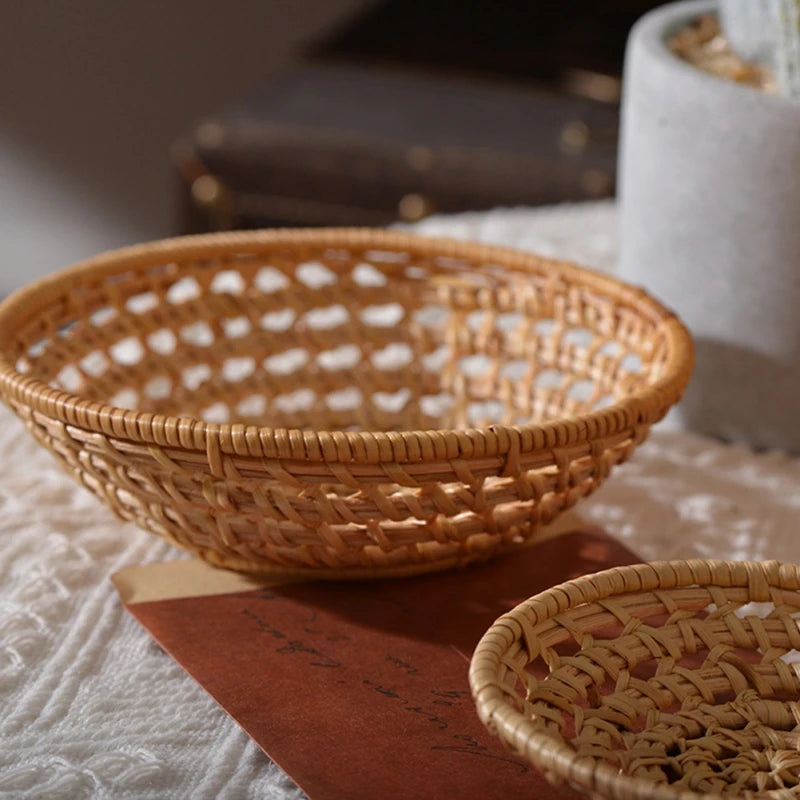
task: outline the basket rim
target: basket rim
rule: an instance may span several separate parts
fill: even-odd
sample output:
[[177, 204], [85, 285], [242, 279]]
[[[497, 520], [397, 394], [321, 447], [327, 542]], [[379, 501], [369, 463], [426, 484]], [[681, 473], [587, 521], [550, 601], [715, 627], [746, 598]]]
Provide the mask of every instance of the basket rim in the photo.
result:
[[[718, 796], [681, 789], [672, 789], [670, 784], [655, 784], [644, 778], [624, 774], [606, 761], [579, 759], [570, 745], [536, 728], [529, 717], [513, 708], [504, 698], [504, 693], [497, 684], [496, 675], [505, 651], [517, 639], [531, 635], [532, 626], [579, 605], [601, 601], [610, 597], [631, 593], [709, 586], [748, 588], [750, 602], [768, 601], [770, 587], [800, 592], [800, 565], [776, 561], [739, 561], [712, 559], [689, 559], [645, 562], [615, 567], [569, 580], [538, 593], [499, 617], [480, 638], [470, 662], [469, 675], [470, 688], [478, 715], [485, 726], [507, 744], [526, 756], [538, 769], [568, 781], [572, 786], [606, 797], [640, 798], [644, 800], [686, 800]], [[518, 620], [524, 614], [535, 616], [535, 622]]]
[[[0, 394], [58, 421], [94, 433], [137, 442], [208, 452], [212, 461], [224, 454], [309, 461], [371, 463], [504, 457], [514, 463], [521, 454], [584, 445], [591, 440], [657, 422], [682, 395], [694, 366], [694, 348], [691, 335], [678, 316], [642, 289], [594, 269], [508, 247], [380, 229], [360, 228], [277, 229], [192, 235], [169, 238], [108, 251], [54, 272], [15, 291], [0, 303]], [[592, 287], [638, 309], [664, 330], [669, 358], [662, 377], [638, 392], [607, 407], [578, 416], [513, 426], [497, 424], [482, 428], [381, 431], [348, 431], [306, 430], [228, 423], [211, 423], [192, 416], [163, 415], [120, 408], [54, 388], [39, 379], [22, 374], [8, 360], [3, 346], [24, 312], [62, 294], [64, 284], [120, 273], [151, 264], [157, 258], [183, 259], [220, 256], [238, 248], [264, 248], [265, 254], [280, 246], [403, 250], [419, 257], [434, 256], [489, 262], [523, 272], [544, 266], [559, 272], [566, 281]]]

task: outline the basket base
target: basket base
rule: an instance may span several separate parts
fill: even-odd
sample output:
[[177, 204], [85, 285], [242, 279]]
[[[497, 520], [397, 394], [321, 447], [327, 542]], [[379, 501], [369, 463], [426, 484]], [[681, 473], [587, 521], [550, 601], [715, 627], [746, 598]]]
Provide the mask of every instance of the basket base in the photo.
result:
[[168, 535], [161, 534], [171, 544], [194, 555], [215, 567], [247, 574], [256, 578], [291, 580], [373, 580], [409, 577], [465, 567], [489, 561], [497, 557], [517, 552], [542, 541], [574, 530], [586, 528], [587, 524], [573, 512], [569, 511], [561, 514], [553, 521], [539, 527], [531, 534], [516, 542], [496, 546], [489, 550], [426, 561], [378, 567], [293, 567], [277, 564], [270, 566], [259, 565], [255, 568], [253, 562], [229, 556], [223, 556], [218, 552], [209, 548], [199, 548], [188, 546]]

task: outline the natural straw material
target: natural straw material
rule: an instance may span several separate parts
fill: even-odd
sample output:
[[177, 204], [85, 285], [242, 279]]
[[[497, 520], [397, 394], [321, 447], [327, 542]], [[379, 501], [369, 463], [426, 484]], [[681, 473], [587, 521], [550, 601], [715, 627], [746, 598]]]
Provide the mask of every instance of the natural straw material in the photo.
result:
[[489, 729], [556, 783], [565, 781], [596, 798], [667, 800], [725, 795], [746, 798], [795, 798], [800, 794], [800, 680], [796, 661], [800, 658], [800, 568], [789, 564], [694, 560], [646, 564], [616, 568], [570, 581], [533, 597], [496, 621], [476, 648], [469, 676], [479, 715]]
[[12, 296], [0, 306], [0, 392], [35, 437], [117, 513], [217, 564], [248, 570], [347, 575], [409, 574], [466, 563], [524, 544], [539, 527], [595, 488], [679, 398], [691, 372], [691, 338], [673, 315], [642, 292], [599, 274], [515, 251], [379, 231], [334, 229], [221, 234], [164, 241], [106, 254], [48, 278]]

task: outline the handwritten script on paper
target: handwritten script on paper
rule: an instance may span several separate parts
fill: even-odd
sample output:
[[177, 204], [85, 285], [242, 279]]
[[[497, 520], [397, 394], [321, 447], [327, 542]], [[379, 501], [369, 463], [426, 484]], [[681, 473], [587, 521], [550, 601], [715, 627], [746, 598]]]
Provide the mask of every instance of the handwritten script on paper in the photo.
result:
[[162, 645], [232, 715], [261, 747], [313, 798], [420, 798], [545, 796], [555, 798], [574, 797], [570, 791], [550, 788], [536, 771], [509, 753], [484, 729], [475, 712], [467, 682], [468, 662], [475, 644], [496, 617], [539, 590], [579, 574], [637, 560], [634, 555], [600, 531], [584, 529], [547, 540], [517, 554], [460, 571], [407, 579], [354, 583], [296, 583], [232, 593], [133, 603], [127, 607]]

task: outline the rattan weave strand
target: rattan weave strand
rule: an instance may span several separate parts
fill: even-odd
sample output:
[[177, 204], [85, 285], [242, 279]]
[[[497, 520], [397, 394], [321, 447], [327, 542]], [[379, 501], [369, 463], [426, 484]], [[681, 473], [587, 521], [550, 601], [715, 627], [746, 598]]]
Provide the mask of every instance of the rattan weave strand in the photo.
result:
[[690, 337], [675, 316], [639, 290], [577, 267], [503, 249], [368, 230], [316, 230], [221, 234], [164, 241], [106, 254], [48, 278], [10, 297], [0, 308], [0, 392], [35, 437], [59, 458], [65, 467], [120, 515], [217, 564], [256, 571], [311, 572], [332, 576], [412, 573], [460, 564], [519, 546], [547, 521], [594, 489], [679, 398], [688, 379], [692, 358]]
[[800, 567], [776, 562], [696, 561], [654, 563], [612, 569], [565, 583], [536, 596], [497, 620], [477, 646], [470, 669], [470, 681], [480, 717], [511, 749], [527, 758], [554, 782], [565, 782], [598, 798], [667, 800], [725, 796], [784, 799], [800, 797], [800, 604]]

